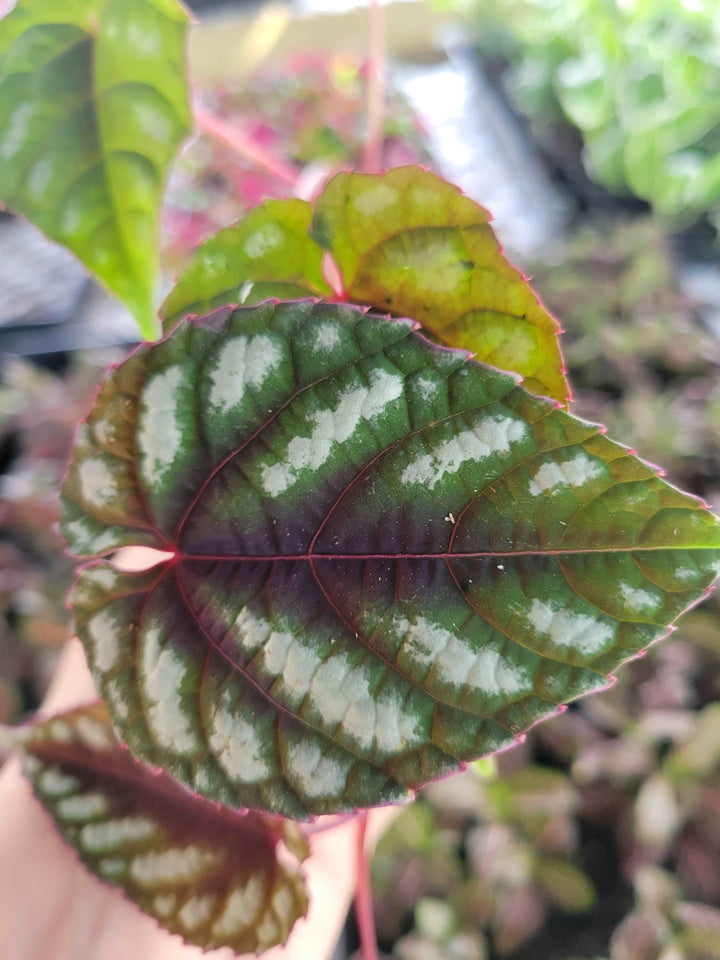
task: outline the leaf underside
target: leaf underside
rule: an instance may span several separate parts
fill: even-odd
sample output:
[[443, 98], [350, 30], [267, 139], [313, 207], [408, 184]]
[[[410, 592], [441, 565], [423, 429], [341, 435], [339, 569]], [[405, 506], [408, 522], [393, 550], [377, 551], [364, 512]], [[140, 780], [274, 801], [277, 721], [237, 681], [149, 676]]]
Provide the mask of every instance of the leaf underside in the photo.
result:
[[300, 861], [307, 855], [306, 845], [295, 824], [258, 813], [238, 814], [193, 796], [165, 774], [138, 763], [116, 741], [105, 706], [101, 703], [69, 712], [35, 725], [24, 743], [23, 768], [37, 796], [89, 869], [103, 881], [120, 887], [130, 899], [172, 932], [204, 948], [228, 946], [238, 952], [261, 951], [286, 941], [294, 922], [306, 913], [308, 901], [299, 864], [291, 858], [278, 859], [278, 843], [282, 840]]
[[73, 594], [76, 627], [118, 734], [136, 755], [161, 766], [198, 792], [229, 805], [259, 808], [298, 818], [404, 800], [425, 783], [502, 747], [567, 701], [605, 685], [614, 668], [658, 638], [681, 612], [702, 597], [720, 569], [720, 523], [700, 502], [661, 481], [655, 469], [546, 399], [529, 395], [512, 377], [426, 340], [411, 322], [375, 317], [354, 306], [302, 301], [222, 310], [179, 326], [168, 340], [138, 350], [109, 376], [80, 435], [64, 489], [62, 529], [74, 554], [94, 557], [134, 543], [172, 551], [173, 558], [142, 574], [120, 574], [102, 559], [83, 569]]
[[557, 337], [559, 325], [541, 304], [524, 277], [504, 257], [489, 223], [489, 213], [452, 185], [420, 167], [404, 166], [379, 175], [340, 173], [328, 183], [314, 207], [300, 200], [270, 201], [254, 210], [249, 216], [201, 244], [192, 261], [161, 309], [167, 333], [182, 316], [201, 314], [228, 303], [254, 303], [273, 295], [287, 300], [283, 285], [293, 285], [289, 296], [300, 296], [299, 288], [325, 298], [329, 290], [321, 278], [321, 253], [327, 250], [340, 270], [344, 299], [414, 319], [449, 346], [466, 348], [485, 363], [522, 374], [527, 389], [566, 402], [569, 393]]
[[175, 0], [21, 0], [0, 22], [0, 200], [38, 225], [48, 236], [70, 248], [88, 268], [132, 309], [146, 337], [154, 334], [159, 209], [167, 171], [177, 149], [191, 127], [185, 66], [186, 13]]

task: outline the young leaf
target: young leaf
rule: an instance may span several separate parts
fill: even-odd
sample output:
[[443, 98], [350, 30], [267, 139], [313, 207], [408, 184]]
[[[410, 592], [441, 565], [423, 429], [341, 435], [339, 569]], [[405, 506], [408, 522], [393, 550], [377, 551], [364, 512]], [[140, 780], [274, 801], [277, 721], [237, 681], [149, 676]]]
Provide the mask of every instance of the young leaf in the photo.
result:
[[0, 200], [38, 225], [47, 235], [70, 248], [95, 275], [130, 306], [146, 339], [154, 337], [159, 207], [167, 170], [177, 148], [191, 128], [184, 55], [187, 15], [177, 0], [19, 0], [15, 8], [0, 21]]
[[306, 844], [293, 823], [251, 812], [243, 814], [216, 806], [192, 795], [165, 774], [138, 763], [116, 742], [105, 706], [101, 703], [62, 714], [34, 726], [23, 743], [23, 766], [37, 796], [62, 833], [92, 872], [104, 881], [120, 887], [130, 899], [171, 931], [204, 948], [228, 946], [239, 952], [260, 951], [286, 941], [296, 920], [306, 913], [308, 900], [298, 863], [277, 857], [280, 841], [301, 861], [307, 854]]
[[269, 297], [289, 299], [311, 295], [326, 296], [332, 293], [322, 277], [322, 251], [308, 235], [313, 213], [311, 204], [301, 200], [269, 200], [253, 209], [242, 221], [221, 231], [198, 247], [192, 261], [162, 306], [166, 333], [182, 315], [206, 313], [215, 308], [230, 303], [254, 303]]
[[[321, 247], [330, 253], [339, 267], [346, 299], [415, 319], [448, 345], [467, 348], [488, 364], [521, 373], [528, 389], [565, 401], [569, 395], [557, 338], [558, 324], [538, 300], [524, 277], [506, 261], [489, 224], [489, 213], [453, 186], [419, 167], [398, 167], [382, 175], [339, 174], [331, 180], [318, 200], [311, 229], [311, 207], [300, 201], [271, 201], [253, 211], [248, 217], [202, 244], [162, 308], [167, 332], [179, 318], [229, 303], [256, 302], [266, 296], [296, 296], [298, 287], [323, 297], [329, 291], [321, 277]], [[285, 282], [295, 286], [285, 293]]]
[[147, 543], [173, 556], [144, 574], [120, 574], [102, 559], [82, 571], [73, 596], [76, 626], [120, 736], [135, 754], [163, 767], [197, 791], [220, 801], [299, 817], [403, 800], [424, 783], [498, 749], [566, 701], [606, 685], [611, 670], [665, 633], [668, 624], [702, 596], [720, 569], [720, 522], [697, 500], [662, 482], [655, 470], [587, 424], [517, 386], [515, 378], [424, 339], [411, 321], [380, 319], [348, 305], [303, 302], [224, 309], [179, 327], [165, 342], [138, 350], [108, 378], [82, 431], [63, 491], [63, 531], [74, 553], [97, 556], [129, 543]]

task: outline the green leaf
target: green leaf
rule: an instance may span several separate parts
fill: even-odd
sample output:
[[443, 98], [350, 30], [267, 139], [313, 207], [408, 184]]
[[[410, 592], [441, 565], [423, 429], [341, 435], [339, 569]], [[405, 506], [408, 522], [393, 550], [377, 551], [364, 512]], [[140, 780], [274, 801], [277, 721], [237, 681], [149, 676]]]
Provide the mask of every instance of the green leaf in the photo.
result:
[[92, 272], [131, 308], [146, 339], [155, 335], [159, 208], [169, 163], [191, 127], [184, 57], [187, 15], [175, 0], [21, 0], [0, 23], [0, 200], [38, 225], [49, 237], [69, 247]]
[[584, 59], [567, 60], [559, 66], [555, 79], [555, 89], [563, 109], [573, 124], [584, 131], [586, 135], [602, 128], [613, 121], [617, 109], [614, 100], [614, 85], [608, 82], [609, 65], [604, 59], [596, 57], [588, 57]]
[[310, 203], [295, 199], [269, 200], [255, 208], [240, 222], [221, 231], [198, 247], [190, 264], [162, 306], [161, 313], [166, 319], [164, 326], [166, 332], [183, 316], [206, 313], [215, 308], [230, 303], [254, 303], [271, 296], [280, 299], [293, 299], [314, 294], [324, 297], [332, 293], [322, 277], [322, 251], [308, 235], [313, 213]]
[[[105, 706], [101, 703], [59, 715], [32, 727], [23, 743], [23, 766], [37, 796], [63, 835], [97, 878], [119, 887], [137, 906], [156, 918], [163, 927], [204, 948], [227, 946], [238, 952], [261, 951], [286, 941], [294, 922], [306, 913], [308, 902], [299, 863], [307, 854], [307, 845], [294, 824], [256, 813], [238, 813], [194, 797], [168, 776], [138, 763], [116, 742]], [[281, 840], [297, 859], [278, 858], [278, 845]]]
[[537, 864], [535, 870], [536, 879], [554, 905], [568, 912], [585, 912], [593, 907], [596, 897], [592, 882], [582, 871], [570, 863], [559, 858], [548, 857], [540, 860]]
[[[522, 374], [527, 388], [566, 402], [569, 393], [558, 343], [559, 325], [540, 303], [524, 277], [506, 261], [490, 226], [488, 212], [445, 181], [416, 166], [396, 168], [382, 175], [340, 173], [329, 182], [316, 205], [309, 239], [311, 208], [300, 201], [272, 201], [253, 211], [247, 218], [203, 244], [161, 310], [169, 330], [179, 318], [229, 303], [256, 302], [266, 296], [296, 297], [299, 289], [325, 297], [329, 291], [321, 276], [321, 248], [329, 252], [339, 269], [344, 286], [342, 298], [415, 319], [442, 342], [471, 351], [483, 362]], [[293, 284], [292, 289], [261, 287], [257, 281]]]
[[304, 302], [223, 309], [179, 328], [163, 343], [142, 347], [109, 376], [83, 429], [63, 490], [63, 531], [74, 554], [100, 555], [134, 542], [170, 551], [170, 557], [145, 574], [119, 573], [104, 559], [83, 569], [73, 595], [76, 626], [119, 735], [134, 752], [210, 798], [298, 817], [401, 801], [426, 782], [502, 747], [564, 702], [606, 685], [615, 667], [664, 634], [669, 623], [702, 597], [720, 569], [720, 522], [698, 501], [663, 482], [654, 468], [603, 436], [600, 427], [571, 418], [552, 401], [530, 395], [510, 376], [424, 339], [411, 321], [381, 319], [353, 306]]
[[685, 956], [695, 957], [701, 959], [717, 957], [720, 953], [720, 910], [707, 904], [691, 902], [681, 902], [676, 909], [676, 916], [682, 926], [677, 937], [678, 946]]

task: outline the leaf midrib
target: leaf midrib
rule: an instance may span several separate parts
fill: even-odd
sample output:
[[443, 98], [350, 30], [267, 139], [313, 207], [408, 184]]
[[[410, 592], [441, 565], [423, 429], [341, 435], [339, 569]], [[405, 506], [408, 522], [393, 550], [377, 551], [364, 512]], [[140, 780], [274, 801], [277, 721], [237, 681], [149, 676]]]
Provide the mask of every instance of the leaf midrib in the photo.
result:
[[720, 545], [668, 545], [604, 547], [535, 549], [499, 551], [449, 551], [406, 553], [401, 552], [379, 553], [322, 553], [306, 552], [295, 554], [205, 554], [178, 552], [174, 561], [180, 563], [188, 561], [207, 562], [291, 562], [325, 560], [393, 560], [432, 559], [441, 560], [485, 558], [509, 558], [527, 556], [550, 556], [559, 557], [571, 555], [647, 552], [708, 550], [720, 552]]

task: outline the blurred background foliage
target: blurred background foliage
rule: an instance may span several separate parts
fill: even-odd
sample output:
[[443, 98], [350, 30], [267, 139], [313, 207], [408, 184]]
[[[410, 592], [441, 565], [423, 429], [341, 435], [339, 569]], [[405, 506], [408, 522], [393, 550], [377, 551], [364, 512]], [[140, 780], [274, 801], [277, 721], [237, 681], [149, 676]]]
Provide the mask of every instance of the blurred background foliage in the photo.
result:
[[[348, 51], [329, 57], [301, 52], [279, 68], [257, 70], [250, 83], [235, 81], [204, 92], [203, 106], [230, 125], [240, 124], [246, 135], [276, 156], [291, 162], [302, 172], [299, 187], [294, 188], [210, 136], [201, 133], [187, 145], [171, 176], [164, 218], [164, 266], [173, 275], [188, 261], [190, 253], [205, 237], [239, 219], [263, 199], [289, 197], [300, 192], [310, 199], [330, 176], [342, 169], [360, 169], [363, 149], [366, 69], [362, 59]], [[382, 166], [388, 168], [410, 163], [430, 163], [420, 123], [400, 96], [391, 93], [387, 103]]]
[[575, 156], [579, 144], [589, 178], [616, 194], [631, 194], [648, 202], [675, 229], [707, 216], [717, 225], [720, 211], [720, 18], [717, 0], [446, 0], [445, 5], [463, 15], [481, 52], [502, 74], [503, 83], [515, 104], [527, 116], [539, 144], [571, 176], [577, 173]]
[[[398, 819], [379, 845], [373, 866], [375, 905], [381, 951], [398, 960], [711, 960], [720, 955], [720, 604], [717, 594], [682, 620], [676, 632], [620, 672], [616, 683], [531, 731], [522, 745], [430, 787]], [[469, 24], [483, 67], [527, 118], [526, 133], [571, 200], [568, 232], [542, 261], [523, 263], [538, 292], [566, 327], [563, 345], [575, 394], [574, 413], [607, 424], [609, 434], [665, 467], [671, 481], [720, 506], [720, 343], [703, 307], [679, 280], [687, 228], [695, 230], [691, 247], [711, 259], [720, 201], [720, 15], [716, 0], [454, 0], [446, 3]], [[0, 370], [0, 722], [17, 722], [38, 706], [71, 624], [63, 602], [73, 571], [55, 529], [58, 491], [76, 424], [86, 412], [104, 366], [121, 358], [124, 347], [29, 359], [5, 357]], [[266, 68], [241, 86], [225, 85], [204, 93], [205, 106], [299, 168], [304, 195], [310, 196], [335, 169], [358, 164], [364, 134], [365, 65], [350, 53], [323, 58], [309, 54], [274, 70]], [[173, 173], [164, 216], [164, 261], [168, 274], [176, 273], [200, 239], [241, 216], [264, 196], [287, 197], [289, 187], [203, 135], [190, 142]], [[418, 161], [432, 166], [422, 125], [401, 97], [392, 97], [386, 122], [385, 166]]]

